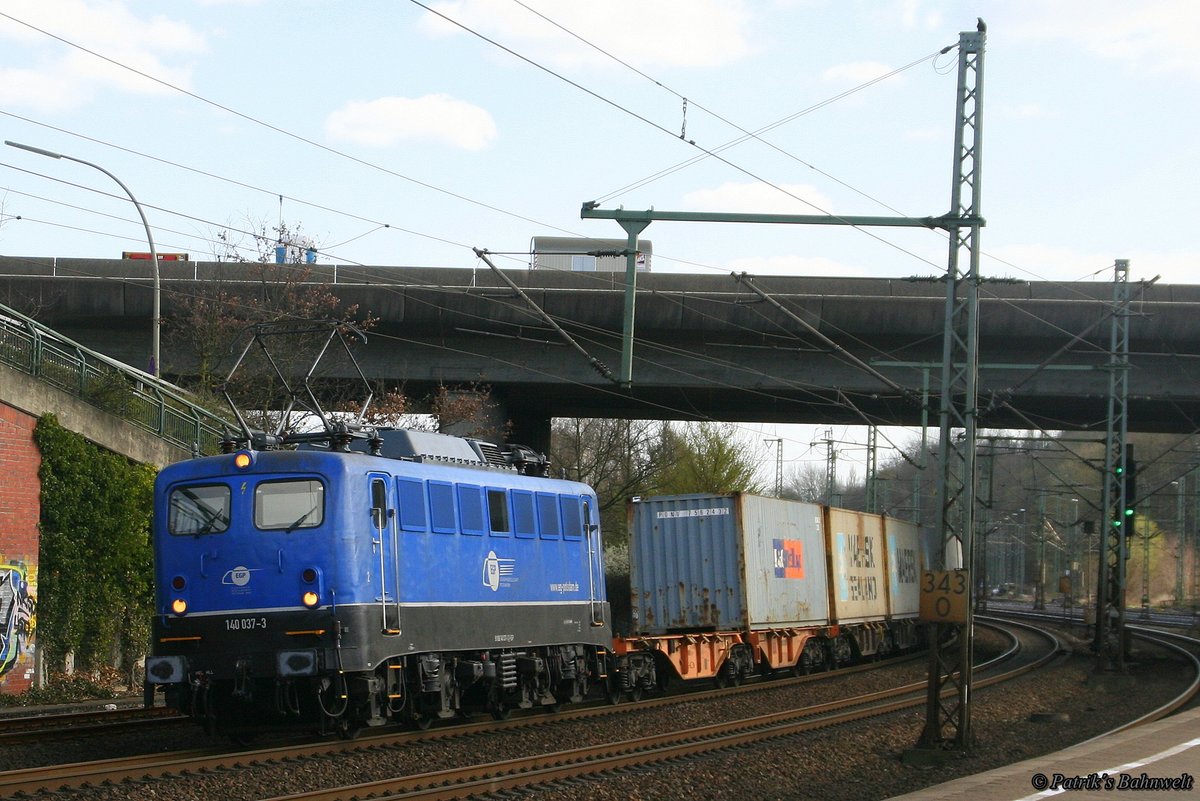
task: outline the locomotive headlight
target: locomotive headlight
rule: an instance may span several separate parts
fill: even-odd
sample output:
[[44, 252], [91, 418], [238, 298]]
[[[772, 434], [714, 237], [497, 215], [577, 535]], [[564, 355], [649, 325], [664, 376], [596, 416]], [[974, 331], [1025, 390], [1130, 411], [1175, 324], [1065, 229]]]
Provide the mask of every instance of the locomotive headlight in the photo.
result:
[[311, 609], [316, 607], [319, 603], [319, 595], [313, 591], [307, 591], [303, 593], [301, 600], [304, 606]]
[[234, 466], [238, 469], [245, 469], [251, 466], [253, 459], [251, 454], [245, 451], [241, 451], [236, 454], [234, 458]]
[[176, 598], [171, 603], [171, 608], [174, 614], [178, 616], [182, 616], [187, 613], [188, 606], [187, 601], [181, 598]]

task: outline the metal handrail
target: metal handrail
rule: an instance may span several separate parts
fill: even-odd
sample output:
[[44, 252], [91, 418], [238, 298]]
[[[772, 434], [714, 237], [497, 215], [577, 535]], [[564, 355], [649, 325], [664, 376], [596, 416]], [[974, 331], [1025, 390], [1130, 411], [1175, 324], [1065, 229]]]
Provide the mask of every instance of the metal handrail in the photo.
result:
[[228, 421], [204, 408], [189, 398], [186, 390], [85, 347], [9, 307], [0, 303], [0, 362], [52, 385], [194, 454], [211, 454], [219, 452], [219, 443], [231, 426]]

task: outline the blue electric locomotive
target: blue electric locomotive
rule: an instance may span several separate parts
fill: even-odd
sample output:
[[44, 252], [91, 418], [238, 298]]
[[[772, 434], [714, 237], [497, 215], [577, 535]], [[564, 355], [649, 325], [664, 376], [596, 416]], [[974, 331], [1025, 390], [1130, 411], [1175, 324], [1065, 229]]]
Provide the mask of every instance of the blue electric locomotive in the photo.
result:
[[153, 532], [156, 561], [157, 605], [146, 681], [164, 692], [170, 705], [198, 718], [211, 730], [239, 737], [265, 725], [309, 721], [319, 730], [351, 735], [361, 727], [399, 720], [424, 725], [439, 717], [484, 710], [501, 719], [512, 707], [554, 706], [583, 698], [591, 684], [607, 677], [611, 634], [595, 493], [583, 484], [544, 477], [545, 465], [523, 448], [508, 449], [450, 436], [394, 431], [372, 445], [376, 454], [351, 452], [345, 442], [327, 448], [240, 450], [186, 461], [164, 468], [156, 482]]

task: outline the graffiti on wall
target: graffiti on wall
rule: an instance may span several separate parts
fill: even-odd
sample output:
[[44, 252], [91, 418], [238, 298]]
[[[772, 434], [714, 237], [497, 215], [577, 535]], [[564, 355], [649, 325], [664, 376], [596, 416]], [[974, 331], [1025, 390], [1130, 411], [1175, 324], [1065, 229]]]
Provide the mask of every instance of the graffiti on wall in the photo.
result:
[[32, 671], [33, 642], [36, 629], [36, 581], [24, 563], [13, 564], [0, 557], [0, 678], [5, 676], [23, 662], [27, 671]]

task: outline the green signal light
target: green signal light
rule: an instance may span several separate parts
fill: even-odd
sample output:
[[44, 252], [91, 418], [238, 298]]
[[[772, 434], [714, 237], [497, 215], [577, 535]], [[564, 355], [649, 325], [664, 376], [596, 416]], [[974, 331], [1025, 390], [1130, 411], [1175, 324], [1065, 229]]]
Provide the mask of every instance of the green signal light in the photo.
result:
[[1127, 517], [1131, 516], [1134, 514], [1134, 510], [1131, 508], [1126, 508], [1124, 511], [1124, 515]]

